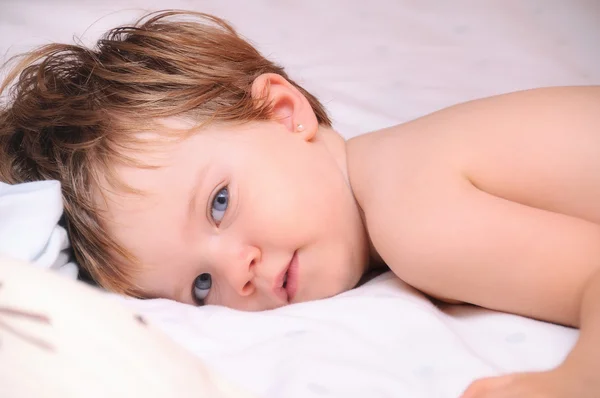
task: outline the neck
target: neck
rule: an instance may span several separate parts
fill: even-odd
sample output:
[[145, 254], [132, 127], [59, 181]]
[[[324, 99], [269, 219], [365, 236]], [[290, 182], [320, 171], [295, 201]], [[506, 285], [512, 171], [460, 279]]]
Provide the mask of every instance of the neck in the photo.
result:
[[331, 128], [320, 126], [316, 139], [321, 142], [331, 157], [336, 163], [342, 174], [348, 186], [350, 186], [350, 182], [348, 174], [347, 159], [346, 146], [346, 142], [340, 134]]
[[365, 272], [375, 269], [379, 269], [386, 266], [384, 262], [376, 250], [368, 233], [365, 215], [363, 210], [360, 206], [356, 199], [349, 177], [347, 161], [347, 148], [345, 139], [337, 132], [331, 128], [327, 127], [320, 127], [317, 138], [324, 146], [336, 163], [352, 193], [361, 218], [363, 227], [368, 240], [369, 248], [369, 260]]

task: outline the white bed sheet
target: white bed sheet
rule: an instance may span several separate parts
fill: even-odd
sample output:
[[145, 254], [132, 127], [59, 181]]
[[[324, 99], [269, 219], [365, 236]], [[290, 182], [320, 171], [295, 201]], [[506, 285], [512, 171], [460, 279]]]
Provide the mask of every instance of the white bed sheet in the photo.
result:
[[[322, 99], [332, 114], [335, 127], [346, 137], [405, 121], [458, 102], [509, 91], [549, 85], [600, 84], [600, 2], [593, 0], [472, 1], [370, 0], [253, 1], [115, 0], [91, 1], [63, 0], [0, 0], [0, 55], [8, 56], [51, 41], [70, 41], [75, 33], [87, 44], [108, 28], [135, 18], [143, 9], [184, 8], [214, 13], [228, 19], [266, 54], [284, 64], [292, 76]], [[571, 329], [478, 309], [447, 306], [440, 310], [388, 273], [356, 290], [328, 300], [302, 304], [259, 314], [240, 313], [225, 309], [209, 307], [200, 309], [163, 300], [125, 301], [163, 328], [167, 333], [237, 383], [262, 397], [348, 396], [456, 397], [472, 379], [508, 371], [549, 368], [560, 362], [578, 334]]]
[[161, 300], [142, 301], [129, 299], [125, 301], [127, 305], [146, 316], [161, 329], [201, 358], [209, 367], [246, 390], [261, 397], [374, 397], [441, 398], [458, 397], [474, 378], [503, 374], [507, 372], [548, 369], [559, 364], [573, 345], [578, 334], [577, 330], [510, 315], [497, 313], [473, 307], [448, 306], [438, 307], [389, 272], [360, 287], [330, 299], [293, 305], [279, 309], [260, 313], [247, 313], [213, 306], [202, 308]]

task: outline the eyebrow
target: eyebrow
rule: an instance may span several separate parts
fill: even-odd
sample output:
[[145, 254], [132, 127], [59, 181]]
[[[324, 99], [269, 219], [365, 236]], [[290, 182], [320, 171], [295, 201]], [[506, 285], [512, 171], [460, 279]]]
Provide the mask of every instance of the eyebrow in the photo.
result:
[[[185, 299], [187, 299], [188, 295], [184, 294], [185, 290], [185, 286], [184, 286], [180, 288], [175, 287], [174, 292], [173, 298], [177, 301], [183, 303], [189, 304], [189, 301]], [[192, 289], [191, 285], [190, 287], [190, 291]]]
[[196, 174], [191, 185], [189, 193], [185, 196], [188, 197], [188, 202], [187, 209], [185, 215], [186, 222], [185, 223], [186, 228], [196, 215], [198, 196], [201, 190], [203, 182], [209, 168], [210, 167], [201, 167]]

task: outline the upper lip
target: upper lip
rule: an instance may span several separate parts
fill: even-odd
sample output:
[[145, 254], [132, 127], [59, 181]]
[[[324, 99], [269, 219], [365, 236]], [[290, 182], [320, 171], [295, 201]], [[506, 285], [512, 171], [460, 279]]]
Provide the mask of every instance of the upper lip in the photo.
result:
[[[277, 276], [274, 280], [274, 283], [272, 288], [278, 297], [279, 296], [281, 295], [281, 289], [283, 288], [283, 284], [285, 279], [285, 277], [289, 270], [293, 260], [295, 253], [294, 253], [284, 268]], [[286, 301], [287, 299], [287, 292], [284, 288], [283, 291], [286, 296]]]

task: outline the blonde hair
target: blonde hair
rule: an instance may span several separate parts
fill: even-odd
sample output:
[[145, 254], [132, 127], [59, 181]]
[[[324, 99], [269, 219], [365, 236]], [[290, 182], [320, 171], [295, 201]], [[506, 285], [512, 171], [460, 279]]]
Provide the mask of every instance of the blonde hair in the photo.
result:
[[111, 291], [135, 296], [140, 295], [132, 282], [136, 259], [108, 235], [96, 206], [94, 191], [100, 187], [100, 177], [118, 183], [111, 170], [117, 162], [136, 163], [122, 154], [123, 150], [138, 142], [134, 136], [158, 118], [180, 115], [188, 115], [201, 122], [244, 122], [269, 119], [271, 112], [269, 104], [251, 96], [251, 86], [256, 77], [264, 73], [277, 73], [291, 82], [308, 100], [320, 124], [330, 126], [330, 121], [326, 112], [317, 99], [290, 79], [283, 69], [264, 57], [223, 20], [207, 14], [182, 11], [161, 11], [146, 15], [132, 25], [115, 28], [103, 36], [92, 49], [80, 45], [50, 44], [20, 56], [15, 60], [20, 60], [0, 86], [0, 94], [9, 98], [0, 108], [0, 180], [11, 184], [51, 179], [61, 181], [67, 227], [76, 259], [80, 265], [98, 284]]

